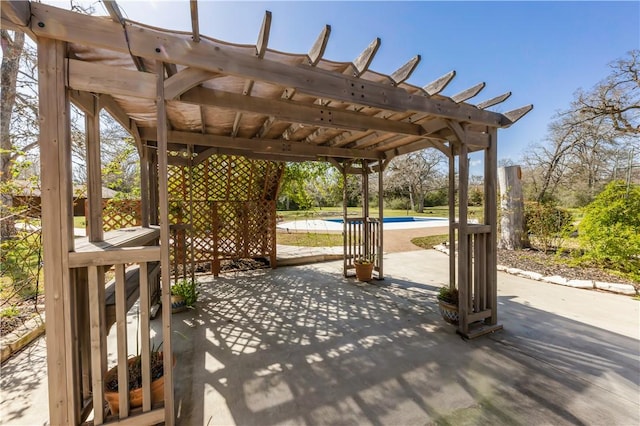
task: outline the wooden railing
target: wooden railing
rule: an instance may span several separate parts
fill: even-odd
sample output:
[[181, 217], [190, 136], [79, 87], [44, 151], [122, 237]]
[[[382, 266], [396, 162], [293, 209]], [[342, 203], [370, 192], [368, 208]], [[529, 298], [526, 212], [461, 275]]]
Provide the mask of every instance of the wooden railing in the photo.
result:
[[[97, 425], [121, 421], [126, 418], [137, 424], [152, 424], [164, 421], [164, 409], [160, 406], [154, 408], [151, 404], [151, 367], [150, 360], [152, 351], [150, 317], [152, 303], [159, 295], [160, 247], [156, 245], [146, 246], [142, 244], [156, 244], [159, 230], [152, 228], [133, 229], [107, 232], [103, 242], [91, 243], [85, 239], [79, 241], [74, 252], [69, 253], [69, 266], [75, 278], [75, 288], [76, 310], [73, 314], [77, 336], [77, 346], [79, 374], [76, 385], [82, 398], [80, 418], [85, 421], [93, 409], [93, 424]], [[128, 355], [140, 355], [143, 399], [142, 407], [134, 409], [129, 407], [128, 382]], [[117, 369], [118, 391], [119, 413], [115, 416], [105, 408], [105, 391], [108, 362], [107, 356], [110, 352], [116, 354], [115, 365]], [[139, 299], [139, 331], [139, 352], [135, 354], [136, 348], [128, 346], [127, 313]], [[113, 324], [116, 335], [116, 348], [108, 348], [107, 337]]]
[[[496, 323], [496, 289], [492, 288], [495, 281], [490, 274], [495, 274], [496, 266], [491, 251], [493, 251], [491, 226], [480, 224], [467, 224], [465, 234], [460, 234], [460, 238], [466, 238], [467, 253], [459, 251], [458, 275], [460, 323], [459, 328], [463, 335], [471, 335], [470, 327], [473, 323], [490, 319], [489, 323]], [[451, 256], [456, 255], [452, 250]]]
[[348, 271], [355, 268], [355, 262], [361, 259], [368, 259], [374, 261], [374, 271], [380, 273], [380, 265], [382, 253], [381, 242], [381, 230], [380, 221], [375, 218], [347, 218], [345, 223], [344, 246], [344, 267], [345, 275], [347, 275]]

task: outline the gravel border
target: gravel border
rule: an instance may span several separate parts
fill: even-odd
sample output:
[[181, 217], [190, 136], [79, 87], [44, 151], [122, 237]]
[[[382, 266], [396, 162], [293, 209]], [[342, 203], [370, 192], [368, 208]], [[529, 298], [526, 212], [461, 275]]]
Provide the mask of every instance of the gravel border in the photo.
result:
[[[537, 281], [583, 289], [592, 289], [605, 291], [623, 295], [634, 296], [638, 295], [636, 288], [631, 284], [615, 282], [607, 282], [594, 280], [576, 279], [568, 279], [559, 275], [555, 275], [545, 276], [537, 272], [522, 270], [518, 268], [514, 268], [501, 265], [497, 265], [497, 270], [513, 275], [519, 276]], [[449, 248], [444, 245], [437, 245], [433, 247], [436, 250], [449, 255]]]

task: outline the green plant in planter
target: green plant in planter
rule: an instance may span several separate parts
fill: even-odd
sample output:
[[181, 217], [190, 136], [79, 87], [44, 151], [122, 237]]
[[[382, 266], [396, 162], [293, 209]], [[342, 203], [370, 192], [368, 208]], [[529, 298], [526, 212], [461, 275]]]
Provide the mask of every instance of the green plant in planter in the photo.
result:
[[192, 308], [195, 307], [195, 304], [199, 295], [197, 288], [198, 284], [195, 280], [189, 279], [182, 279], [174, 283], [171, 287], [171, 295], [181, 297], [184, 301], [185, 305]]
[[355, 258], [354, 263], [357, 264], [365, 265], [367, 264], [371, 264], [375, 262], [375, 256], [373, 255], [362, 255], [360, 256]]
[[446, 303], [457, 306], [459, 297], [458, 288], [451, 288], [447, 286], [441, 287], [437, 296], [437, 299]]

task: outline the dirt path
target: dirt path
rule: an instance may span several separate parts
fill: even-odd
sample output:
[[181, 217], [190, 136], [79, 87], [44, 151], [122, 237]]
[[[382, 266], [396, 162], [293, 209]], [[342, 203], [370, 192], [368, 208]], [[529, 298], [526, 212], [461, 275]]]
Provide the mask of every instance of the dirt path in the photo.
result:
[[445, 227], [420, 228], [401, 230], [388, 230], [384, 231], [384, 252], [386, 253], [407, 251], [422, 250], [421, 248], [411, 243], [411, 239], [424, 236], [448, 234], [448, 226], [443, 226]]

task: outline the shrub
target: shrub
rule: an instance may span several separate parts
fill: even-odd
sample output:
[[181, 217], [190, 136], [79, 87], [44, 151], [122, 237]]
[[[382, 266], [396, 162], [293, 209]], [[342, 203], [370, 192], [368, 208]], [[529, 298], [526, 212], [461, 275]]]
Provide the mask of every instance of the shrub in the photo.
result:
[[572, 229], [573, 216], [569, 211], [556, 207], [553, 203], [547, 202], [548, 203], [527, 202], [525, 205], [525, 222], [526, 230], [532, 244], [545, 252], [551, 249], [556, 249], [560, 248], [565, 237], [569, 235]]
[[197, 281], [190, 279], [182, 279], [174, 283], [171, 287], [171, 294], [175, 296], [181, 296], [184, 300], [187, 307], [194, 307], [198, 297], [199, 293], [197, 289], [198, 284]]
[[451, 289], [451, 288], [447, 286], [442, 286], [439, 290], [437, 297], [437, 299], [450, 304], [454, 305], [458, 305], [459, 295], [458, 289], [456, 288]]
[[597, 262], [604, 266], [617, 270], [636, 280], [640, 280], [640, 186], [635, 185], [630, 187], [628, 193], [626, 185], [621, 181], [613, 181], [585, 208], [585, 214], [579, 226], [579, 239], [585, 251], [584, 257]]
[[410, 207], [410, 200], [407, 198], [400, 197], [398, 198], [393, 198], [388, 200], [384, 200], [386, 208], [396, 210], [408, 210]]

